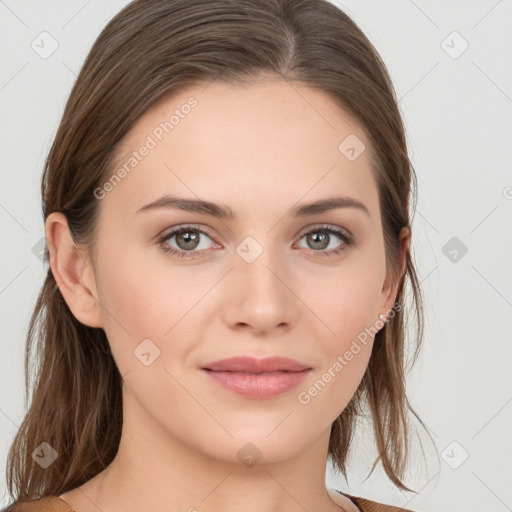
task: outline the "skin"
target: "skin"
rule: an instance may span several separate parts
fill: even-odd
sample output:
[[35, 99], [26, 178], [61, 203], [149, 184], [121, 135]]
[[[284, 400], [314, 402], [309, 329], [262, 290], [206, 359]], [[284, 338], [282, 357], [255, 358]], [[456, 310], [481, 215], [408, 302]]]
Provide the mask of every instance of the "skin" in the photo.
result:
[[[319, 90], [273, 78], [242, 87], [213, 82], [164, 98], [148, 110], [123, 140], [117, 155], [118, 166], [140, 147], [155, 128], [193, 95], [199, 104], [112, 190], [99, 203], [100, 213], [95, 254], [72, 243], [65, 216], [53, 212], [45, 222], [51, 268], [68, 306], [80, 323], [104, 329], [123, 380], [124, 422], [119, 452], [110, 466], [84, 485], [60, 495], [79, 512], [137, 512], [143, 509], [258, 512], [318, 510], [358, 510], [347, 498], [330, 496], [324, 486], [330, 426], [353, 396], [368, 365], [373, 339], [307, 404], [299, 403], [297, 393], [308, 389], [345, 352], [364, 329], [378, 324], [379, 314], [388, 314], [395, 301], [398, 283], [387, 278], [377, 186], [370, 167], [369, 143], [363, 130]], [[290, 357], [312, 367], [309, 377], [299, 387], [274, 398], [258, 400], [242, 397], [213, 383], [198, 370], [205, 363], [237, 355]], [[135, 213], [144, 205], [168, 193], [182, 197], [205, 200], [231, 207], [237, 219], [224, 221], [204, 214], [164, 208]], [[159, 234], [190, 223], [207, 231], [197, 248], [207, 252], [195, 259], [179, 258], [163, 251], [157, 240]], [[348, 195], [367, 205], [369, 215], [355, 208], [342, 208], [299, 219], [287, 214], [294, 205], [333, 196]], [[357, 241], [338, 256], [314, 256], [338, 247], [345, 243], [333, 234], [326, 249], [304, 236], [324, 224], [348, 230]], [[366, 143], [366, 150], [354, 161], [349, 161], [337, 147], [351, 133]], [[247, 236], [253, 236], [264, 252], [249, 264], [235, 250]], [[151, 339], [161, 354], [147, 367], [133, 353], [143, 339]], [[242, 464], [236, 453], [249, 441], [258, 448], [262, 458], [251, 467]], [[410, 233], [405, 227], [400, 238], [403, 269]], [[188, 250], [176, 235], [166, 242], [175, 249]]]

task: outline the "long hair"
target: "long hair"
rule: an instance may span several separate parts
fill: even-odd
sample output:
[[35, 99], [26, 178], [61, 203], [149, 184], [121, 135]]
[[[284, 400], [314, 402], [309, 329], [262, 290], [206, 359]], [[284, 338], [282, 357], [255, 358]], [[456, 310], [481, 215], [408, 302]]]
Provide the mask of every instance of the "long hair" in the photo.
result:
[[[423, 338], [423, 310], [421, 292], [410, 250], [407, 254], [405, 271], [399, 267], [399, 233], [402, 227], [411, 227], [409, 195], [416, 201], [416, 177], [408, 155], [405, 133], [395, 93], [388, 71], [372, 44], [347, 14], [326, 0], [137, 0], [128, 4], [106, 25], [89, 52], [69, 96], [58, 130], [45, 163], [41, 186], [44, 221], [52, 211], [65, 213], [74, 242], [93, 249], [99, 202], [93, 193], [113, 171], [114, 156], [119, 143], [144, 113], [164, 95], [215, 80], [242, 85], [252, 83], [263, 75], [274, 75], [291, 83], [300, 82], [321, 90], [361, 124], [370, 142], [374, 157], [371, 169], [377, 183], [388, 274], [400, 280], [395, 303], [402, 304], [409, 283], [415, 316], [409, 319], [406, 307], [399, 308], [376, 335], [368, 367], [353, 398], [332, 425], [328, 450], [335, 469], [347, 476], [347, 459], [357, 418], [369, 410], [378, 452], [372, 471], [379, 461], [391, 481], [399, 488], [409, 490], [402, 480], [408, 464], [408, 416], [415, 413], [406, 396], [406, 329], [414, 318], [417, 327], [410, 341], [415, 362]], [[25, 407], [27, 411], [9, 450], [6, 470], [8, 490], [16, 502], [63, 493], [82, 485], [109, 465], [118, 451], [123, 421], [122, 380], [103, 329], [89, 327], [76, 320], [62, 296], [49, 267], [30, 320], [25, 349]], [[43, 443], [48, 443], [58, 456], [50, 466], [43, 468], [32, 454]], [[45, 264], [50, 256], [46, 247]]]

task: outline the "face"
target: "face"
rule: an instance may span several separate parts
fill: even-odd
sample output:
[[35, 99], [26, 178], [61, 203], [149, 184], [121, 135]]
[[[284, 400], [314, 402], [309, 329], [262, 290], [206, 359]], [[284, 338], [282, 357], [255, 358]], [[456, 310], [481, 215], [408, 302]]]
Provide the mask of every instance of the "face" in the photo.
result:
[[[124, 382], [124, 396], [146, 419], [171, 439], [215, 459], [236, 462], [239, 450], [258, 451], [264, 463], [284, 460], [302, 451], [322, 436], [328, 438], [331, 425], [353, 396], [365, 371], [373, 345], [372, 327], [382, 327], [378, 316], [393, 307], [395, 289], [388, 285], [377, 187], [370, 165], [370, 146], [363, 130], [322, 91], [277, 80], [266, 80], [242, 88], [215, 83], [190, 88], [160, 101], [139, 120], [118, 149], [114, 178], [97, 192], [100, 212], [95, 253], [83, 277], [97, 303], [97, 324], [104, 328]], [[284, 357], [295, 361], [295, 366], [248, 366], [214, 367], [213, 362], [237, 356], [256, 358]], [[352, 199], [333, 208], [302, 208], [307, 204], [343, 197]], [[166, 196], [197, 203], [185, 203], [158, 201]], [[349, 136], [356, 156], [342, 143]], [[219, 206], [200, 206], [200, 200]], [[221, 209], [232, 215], [219, 216]]]

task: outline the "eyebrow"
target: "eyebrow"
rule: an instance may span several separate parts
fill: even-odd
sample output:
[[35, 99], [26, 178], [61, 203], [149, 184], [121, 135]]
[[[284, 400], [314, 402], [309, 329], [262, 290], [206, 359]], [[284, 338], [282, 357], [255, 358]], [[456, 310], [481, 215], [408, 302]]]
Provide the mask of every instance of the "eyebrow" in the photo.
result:
[[[175, 209], [202, 214], [225, 220], [232, 220], [236, 217], [233, 211], [229, 207], [198, 199], [190, 199], [166, 195], [158, 199], [141, 207], [136, 213], [153, 210], [161, 208], [170, 209]], [[295, 217], [305, 217], [314, 215], [341, 208], [354, 208], [359, 210], [371, 217], [369, 210], [363, 203], [356, 199], [346, 196], [330, 197], [310, 203], [302, 204], [292, 208], [289, 213]]]

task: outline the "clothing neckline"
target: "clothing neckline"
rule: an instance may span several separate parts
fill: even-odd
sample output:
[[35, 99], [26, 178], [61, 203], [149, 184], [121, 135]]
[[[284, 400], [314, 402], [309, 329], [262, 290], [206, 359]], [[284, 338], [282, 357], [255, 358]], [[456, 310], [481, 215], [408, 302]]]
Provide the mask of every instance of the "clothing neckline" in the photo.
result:
[[355, 505], [359, 512], [364, 512], [362, 508], [360, 507], [360, 503], [358, 502], [358, 498], [349, 494], [343, 492], [337, 489], [332, 488], [328, 488], [331, 490], [335, 492], [344, 496], [351, 501], [351, 503]]
[[[329, 488], [331, 490], [344, 496], [348, 499], [357, 507], [358, 511], [363, 512], [365, 512], [361, 508], [356, 497], [343, 492], [337, 489]], [[64, 512], [76, 512], [74, 508], [63, 498], [60, 495], [55, 497], [60, 500], [63, 504], [65, 504], [67, 508]]]

